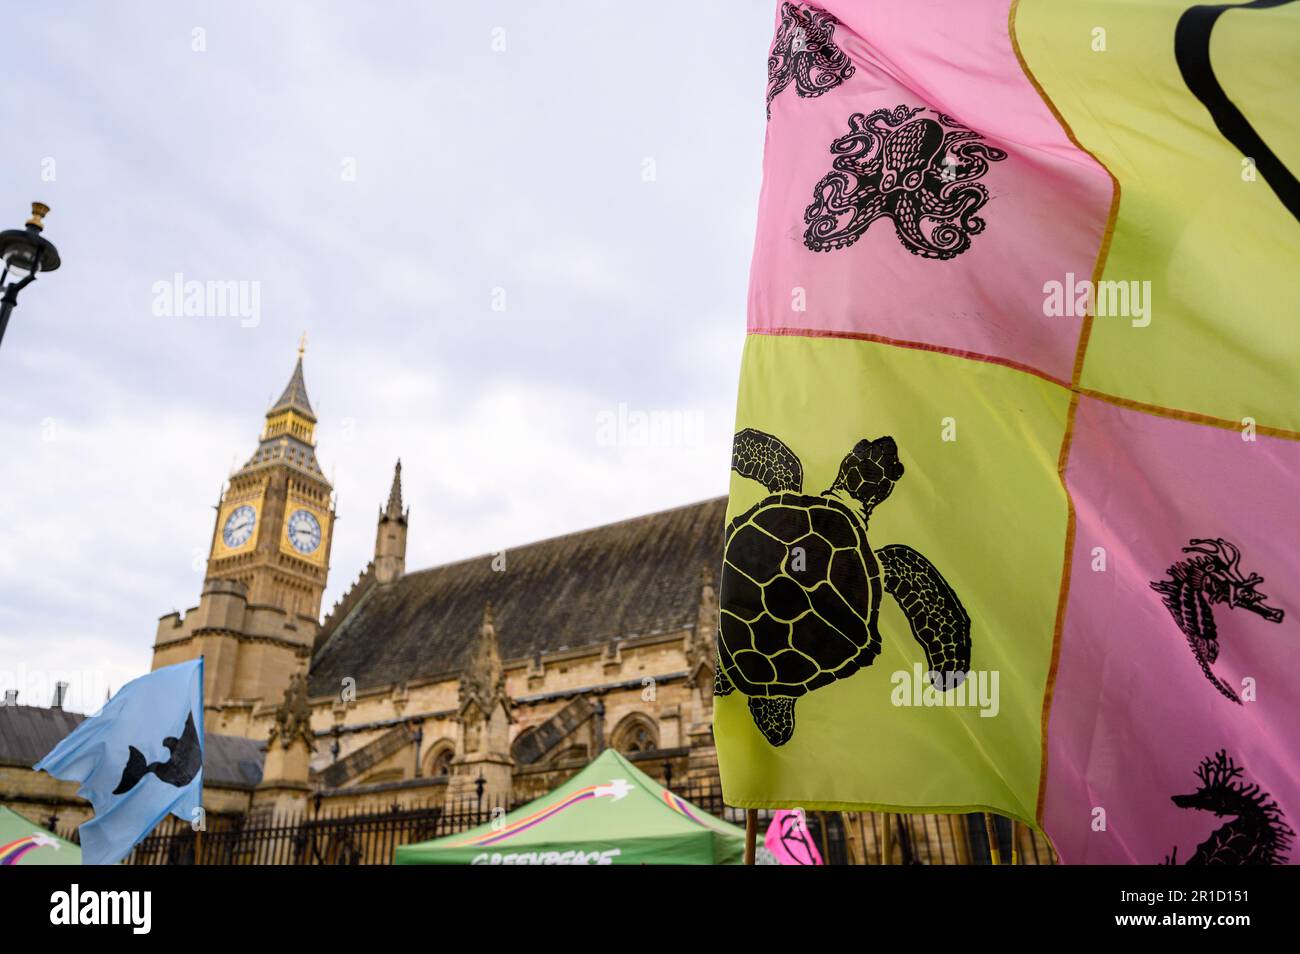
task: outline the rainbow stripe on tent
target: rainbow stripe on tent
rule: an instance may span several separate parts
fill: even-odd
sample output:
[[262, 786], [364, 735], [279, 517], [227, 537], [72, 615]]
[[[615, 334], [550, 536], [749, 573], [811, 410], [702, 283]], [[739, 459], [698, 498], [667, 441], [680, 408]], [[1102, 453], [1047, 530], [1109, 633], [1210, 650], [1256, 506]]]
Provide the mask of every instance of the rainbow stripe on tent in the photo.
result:
[[0, 866], [59, 865], [76, 865], [81, 863], [81, 851], [78, 846], [49, 832], [25, 817], [7, 808], [0, 806]]
[[498, 819], [461, 834], [397, 848], [395, 864], [571, 865], [644, 864], [739, 864], [743, 857], [744, 831], [706, 813], [658, 785], [615, 750], [606, 750], [575, 776], [550, 793]]
[[584, 787], [553, 804], [525, 815], [513, 822], [503, 825], [497, 830], [475, 836], [456, 843], [458, 845], [490, 845], [513, 837], [551, 819], [575, 805], [598, 796], [602, 789], [612, 798], [617, 790], [616, 784], [610, 783], [605, 785], [592, 785]]

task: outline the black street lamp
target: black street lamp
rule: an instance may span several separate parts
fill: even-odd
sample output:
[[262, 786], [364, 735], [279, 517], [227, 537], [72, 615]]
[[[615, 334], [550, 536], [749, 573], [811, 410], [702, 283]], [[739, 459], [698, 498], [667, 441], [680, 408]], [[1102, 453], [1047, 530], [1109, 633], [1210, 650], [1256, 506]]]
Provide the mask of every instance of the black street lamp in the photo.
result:
[[671, 790], [673, 774], [673, 770], [671, 762], [669, 760], [665, 759], [663, 763], [663, 767], [665, 782], [665, 788]]
[[482, 803], [486, 782], [484, 775], [481, 772], [475, 780], [475, 786], [477, 802], [477, 812], [481, 814], [482, 808]]
[[19, 292], [36, 279], [39, 272], [49, 272], [57, 269], [61, 263], [56, 247], [41, 235], [44, 226], [43, 218], [49, 211], [49, 207], [39, 202], [32, 202], [32, 216], [25, 224], [25, 229], [11, 229], [0, 232], [0, 257], [3, 261], [3, 272], [0, 276], [0, 288], [4, 289], [0, 302], [0, 341], [2, 341], [11, 312], [16, 305]]

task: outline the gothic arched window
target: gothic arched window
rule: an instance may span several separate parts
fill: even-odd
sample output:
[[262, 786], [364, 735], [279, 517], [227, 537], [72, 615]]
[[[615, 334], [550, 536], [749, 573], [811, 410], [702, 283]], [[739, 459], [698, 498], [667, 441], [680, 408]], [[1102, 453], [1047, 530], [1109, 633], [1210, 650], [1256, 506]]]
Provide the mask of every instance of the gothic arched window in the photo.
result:
[[625, 739], [624, 750], [628, 753], [648, 752], [654, 750], [657, 746], [654, 738], [650, 731], [644, 726], [639, 726]]
[[451, 775], [452, 765], [455, 754], [454, 745], [444, 739], [431, 748], [425, 762], [426, 774], [432, 778], [446, 778]]
[[634, 714], [627, 717], [619, 723], [611, 737], [612, 747], [626, 755], [656, 751], [659, 746], [658, 736], [656, 727], [650, 719], [640, 714]]
[[454, 753], [452, 749], [443, 749], [435, 758], [433, 764], [433, 773], [434, 777], [450, 777]]

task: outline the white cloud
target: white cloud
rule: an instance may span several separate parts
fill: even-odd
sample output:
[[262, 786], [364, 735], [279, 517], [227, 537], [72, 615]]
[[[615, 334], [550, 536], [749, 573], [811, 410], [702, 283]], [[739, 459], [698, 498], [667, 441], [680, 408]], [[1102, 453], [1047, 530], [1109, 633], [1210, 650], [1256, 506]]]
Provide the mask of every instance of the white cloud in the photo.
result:
[[[320, 418], [318, 459], [337, 482], [339, 512], [327, 606], [371, 556], [376, 508], [386, 497], [394, 459], [402, 457], [412, 518], [408, 564], [412, 569], [723, 493], [763, 136], [762, 89], [772, 10], [740, 0], [694, 8], [686, 29], [679, 10], [572, 3], [445, 8], [408, 5], [378, 9], [269, 4], [190, 9], [160, 2], [135, 5], [128, 14], [85, 1], [9, 12], [0, 44], [25, 93], [0, 100], [0, 123], [22, 133], [0, 153], [1, 215], [20, 223], [30, 198], [52, 205], [46, 235], [60, 246], [65, 266], [25, 291], [0, 351], [0, 672], [15, 658], [41, 670], [86, 663], [115, 685], [147, 668], [157, 617], [197, 602], [220, 481], [253, 451], [267, 405], [285, 384], [300, 331], [308, 329], [307, 384]], [[178, 271], [193, 279], [260, 281], [262, 323], [253, 329], [229, 319], [155, 318], [150, 286]], [[691, 441], [663, 446], [598, 440], [597, 416], [617, 409], [692, 414]], [[492, 288], [507, 288], [508, 311], [492, 310]], [[191, 50], [193, 27], [206, 29], [207, 52]], [[507, 53], [491, 51], [496, 26], [506, 29]], [[643, 158], [655, 158], [657, 181], [641, 181]], [[40, 176], [48, 157], [57, 161], [55, 182]], [[356, 160], [355, 182], [340, 176], [347, 158]]]

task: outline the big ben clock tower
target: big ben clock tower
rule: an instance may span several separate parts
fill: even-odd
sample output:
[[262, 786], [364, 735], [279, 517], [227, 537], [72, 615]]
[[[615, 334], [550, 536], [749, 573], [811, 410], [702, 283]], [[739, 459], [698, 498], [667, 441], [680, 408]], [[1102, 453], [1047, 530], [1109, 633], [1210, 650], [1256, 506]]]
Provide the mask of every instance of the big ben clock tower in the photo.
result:
[[238, 735], [246, 731], [257, 706], [277, 705], [292, 675], [305, 669], [319, 625], [320, 603], [327, 579], [334, 514], [331, 488], [315, 457], [314, 431], [317, 421], [308, 398], [303, 373], [303, 344], [284, 393], [268, 411], [258, 446], [246, 464], [231, 476], [218, 504], [201, 603], [183, 616], [174, 614], [161, 618], [154, 650], [154, 669], [204, 654], [206, 723], [208, 730]]
[[219, 506], [208, 563], [207, 579], [235, 580], [247, 585], [249, 604], [278, 607], [291, 616], [304, 615], [318, 620], [327, 573], [332, 522], [331, 489], [315, 457], [314, 430], [316, 423], [304, 383], [302, 347], [298, 360], [285, 391], [268, 412], [259, 445], [247, 463], [231, 477]]

